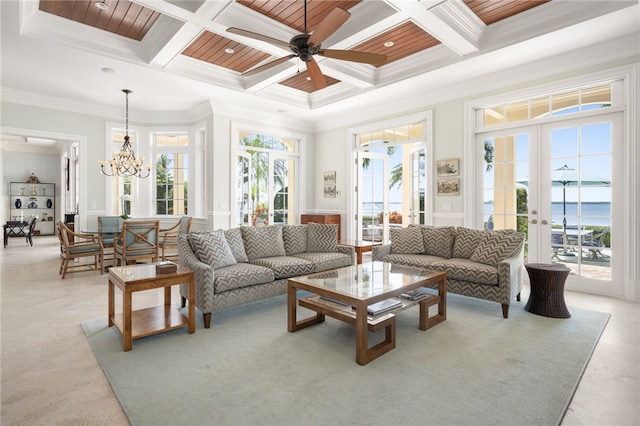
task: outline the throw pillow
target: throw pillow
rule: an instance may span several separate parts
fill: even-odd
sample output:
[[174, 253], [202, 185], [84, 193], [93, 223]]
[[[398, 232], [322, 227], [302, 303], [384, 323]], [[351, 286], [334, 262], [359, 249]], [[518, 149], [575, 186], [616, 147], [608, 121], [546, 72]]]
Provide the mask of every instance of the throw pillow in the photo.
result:
[[422, 225], [418, 227], [422, 230], [423, 237], [424, 251], [425, 254], [435, 256], [442, 257], [447, 259], [452, 257], [452, 250], [455, 237], [455, 227], [449, 226], [438, 227]]
[[285, 251], [288, 256], [295, 254], [305, 253], [307, 250], [307, 226], [303, 225], [287, 225], [283, 227], [283, 235]]
[[334, 249], [337, 245], [338, 233], [338, 224], [319, 224], [311, 222], [307, 224], [307, 252], [321, 252], [334, 251]]
[[245, 250], [249, 260], [250, 261], [261, 258], [270, 257], [285, 256], [286, 254], [284, 246], [282, 225], [271, 225], [269, 226], [261, 226], [257, 227], [249, 226], [243, 226], [241, 229]]
[[409, 227], [405, 228], [390, 228], [391, 249], [391, 253], [396, 254], [417, 254], [424, 253], [424, 247], [422, 231], [419, 227]]
[[452, 258], [459, 258], [470, 259], [476, 249], [481, 241], [488, 232], [489, 231], [479, 230], [461, 227], [457, 227], [452, 254]]
[[191, 233], [189, 235], [190, 242], [196, 255], [201, 262], [206, 263], [212, 266], [216, 269], [235, 264], [237, 263], [233, 255], [222, 230], [218, 230], [213, 232]]
[[493, 266], [497, 266], [503, 260], [515, 255], [521, 249], [524, 239], [523, 233], [506, 233], [488, 232], [478, 245], [476, 249], [469, 260]]
[[230, 248], [237, 263], [248, 263], [248, 258], [244, 248], [244, 242], [242, 236], [241, 229], [237, 227], [223, 231], [226, 238]]

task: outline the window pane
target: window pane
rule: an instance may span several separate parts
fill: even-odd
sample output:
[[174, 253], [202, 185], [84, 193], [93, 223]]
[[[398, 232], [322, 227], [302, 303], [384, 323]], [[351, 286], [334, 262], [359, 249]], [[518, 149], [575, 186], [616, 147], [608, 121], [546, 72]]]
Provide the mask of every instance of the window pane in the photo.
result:
[[507, 105], [506, 110], [506, 122], [514, 122], [527, 120], [529, 117], [529, 110], [528, 112], [529, 105], [527, 101], [523, 102], [515, 103]]

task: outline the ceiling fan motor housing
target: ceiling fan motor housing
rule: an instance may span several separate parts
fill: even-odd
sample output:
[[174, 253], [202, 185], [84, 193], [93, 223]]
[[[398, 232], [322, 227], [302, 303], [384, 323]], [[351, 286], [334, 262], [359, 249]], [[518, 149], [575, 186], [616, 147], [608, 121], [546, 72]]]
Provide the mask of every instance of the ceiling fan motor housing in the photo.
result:
[[320, 49], [320, 45], [316, 46], [309, 46], [307, 42], [310, 37], [310, 34], [300, 34], [293, 37], [290, 42], [290, 47], [293, 53], [297, 55], [301, 60], [305, 62], [309, 62], [312, 56], [318, 53]]

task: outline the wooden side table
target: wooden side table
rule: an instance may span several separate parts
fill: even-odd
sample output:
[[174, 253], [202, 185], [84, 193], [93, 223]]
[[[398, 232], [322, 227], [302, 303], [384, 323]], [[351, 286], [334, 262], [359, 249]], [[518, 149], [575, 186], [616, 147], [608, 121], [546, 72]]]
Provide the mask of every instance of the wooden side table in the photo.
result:
[[554, 318], [569, 318], [571, 315], [566, 306], [564, 298], [564, 287], [565, 281], [570, 272], [569, 268], [563, 265], [556, 263], [551, 264], [524, 264], [530, 279], [531, 294], [525, 308], [529, 312], [543, 316]]
[[382, 245], [382, 242], [365, 241], [355, 240], [339, 240], [338, 243], [340, 245], [354, 247], [357, 258], [357, 264], [362, 264], [362, 257], [363, 253], [372, 251], [372, 247], [375, 246]]
[[[133, 339], [143, 337], [186, 326], [190, 335], [195, 332], [195, 288], [194, 273], [190, 269], [179, 266], [176, 273], [157, 274], [155, 264], [146, 264], [144, 265], [121, 266], [109, 268], [108, 277], [108, 327], [116, 325], [123, 335], [123, 351], [131, 351]], [[164, 288], [164, 305], [137, 310], [132, 310], [132, 292]], [[179, 310], [171, 308], [171, 286], [179, 284], [188, 284], [188, 317], [184, 316]], [[119, 314], [115, 314], [115, 304], [114, 300], [115, 286], [122, 290], [123, 300], [123, 311]]]

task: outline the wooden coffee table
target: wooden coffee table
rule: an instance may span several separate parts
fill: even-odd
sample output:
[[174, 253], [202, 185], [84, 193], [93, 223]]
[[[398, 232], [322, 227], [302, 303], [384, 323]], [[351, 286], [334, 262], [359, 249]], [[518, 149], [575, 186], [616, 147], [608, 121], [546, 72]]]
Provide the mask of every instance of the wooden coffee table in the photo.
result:
[[[146, 264], [144, 265], [120, 266], [110, 268], [108, 275], [108, 327], [116, 325], [123, 335], [123, 351], [131, 351], [133, 339], [143, 337], [186, 326], [190, 335], [195, 332], [195, 290], [194, 273], [190, 269], [179, 266], [175, 273], [156, 273], [155, 264]], [[132, 310], [132, 292], [164, 288], [164, 305], [137, 310]], [[184, 316], [179, 310], [171, 307], [171, 286], [179, 284], [188, 284], [188, 317]], [[123, 313], [115, 314], [115, 287], [119, 288], [123, 295]]]
[[[446, 320], [446, 273], [382, 262], [369, 262], [362, 264], [288, 279], [288, 331], [293, 332], [324, 321], [326, 315], [356, 325], [356, 363], [364, 365], [395, 348], [395, 312], [420, 304], [419, 329], [426, 330]], [[367, 313], [368, 306], [387, 299], [395, 299], [401, 302], [400, 306], [390, 311], [373, 316]], [[421, 287], [429, 287], [437, 283], [437, 292], [417, 301], [408, 300], [398, 296]], [[376, 331], [385, 329], [385, 340], [370, 348], [368, 344], [368, 331]], [[297, 320], [297, 304], [316, 312], [315, 315], [301, 320]], [[297, 300], [297, 290], [304, 290], [315, 294], [314, 295]], [[429, 318], [429, 306], [438, 305], [438, 313]]]

